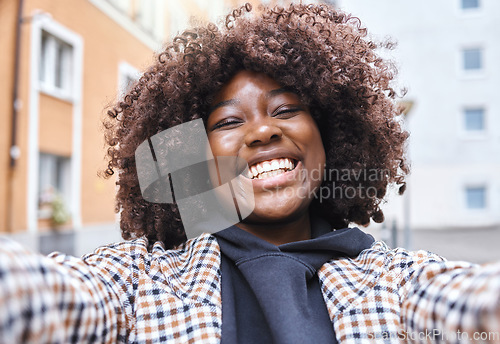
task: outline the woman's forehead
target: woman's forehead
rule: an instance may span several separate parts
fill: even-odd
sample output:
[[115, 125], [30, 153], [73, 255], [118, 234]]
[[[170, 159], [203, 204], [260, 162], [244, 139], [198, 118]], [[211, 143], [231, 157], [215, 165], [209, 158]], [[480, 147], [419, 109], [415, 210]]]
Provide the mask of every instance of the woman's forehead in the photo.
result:
[[259, 94], [268, 99], [272, 99], [272, 98], [285, 93], [288, 97], [299, 98], [299, 97], [295, 90], [289, 87], [284, 87], [277, 81], [267, 74], [245, 70], [242, 70], [234, 75], [215, 95], [211, 105], [211, 111], [214, 111], [219, 106], [228, 104], [232, 105], [240, 98]]
[[225, 83], [221, 90], [217, 93], [215, 99], [216, 101], [238, 93], [243, 93], [250, 92], [254, 87], [258, 86], [258, 87], [270, 90], [282, 88], [279, 83], [269, 76], [263, 73], [246, 70], [241, 70], [234, 75], [229, 81]]

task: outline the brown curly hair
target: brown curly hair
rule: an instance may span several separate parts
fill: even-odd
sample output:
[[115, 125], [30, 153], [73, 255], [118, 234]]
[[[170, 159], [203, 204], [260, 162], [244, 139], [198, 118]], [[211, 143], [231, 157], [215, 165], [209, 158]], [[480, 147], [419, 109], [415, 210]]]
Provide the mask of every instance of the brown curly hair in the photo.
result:
[[[321, 191], [330, 190], [329, 198], [313, 201], [311, 209], [327, 219], [335, 229], [352, 223], [367, 225], [372, 218], [375, 222], [383, 222], [383, 214], [379, 207], [390, 183], [398, 184], [401, 194], [405, 187], [404, 177], [408, 172], [404, 147], [408, 134], [401, 128], [397, 116], [402, 112], [395, 103], [396, 93], [390, 84], [396, 72], [392, 64], [378, 57], [374, 50], [382, 45], [369, 40], [359, 20], [326, 5], [291, 5], [287, 8], [267, 8], [251, 13], [251, 6], [247, 4], [228, 15], [223, 29], [211, 24], [185, 31], [173, 39], [173, 43], [157, 56], [157, 62], [147, 70], [129, 93], [110, 111], [104, 122], [108, 161], [107, 176], [113, 175], [115, 170], [119, 171], [116, 211], [121, 210], [121, 230], [124, 239], [144, 236], [153, 241], [161, 241], [168, 247], [174, 247], [186, 240], [180, 216], [175, 204], [155, 204], [146, 202], [141, 195], [136, 170], [134, 153], [139, 144], [154, 134], [184, 122], [200, 118], [206, 121], [215, 93], [240, 70], [250, 70], [267, 74], [281, 84], [297, 93], [309, 108], [320, 130], [326, 154], [326, 176]], [[377, 178], [360, 177], [362, 171], [377, 171]], [[372, 189], [372, 198], [358, 192]], [[355, 194], [347, 195], [347, 189], [358, 190]]]

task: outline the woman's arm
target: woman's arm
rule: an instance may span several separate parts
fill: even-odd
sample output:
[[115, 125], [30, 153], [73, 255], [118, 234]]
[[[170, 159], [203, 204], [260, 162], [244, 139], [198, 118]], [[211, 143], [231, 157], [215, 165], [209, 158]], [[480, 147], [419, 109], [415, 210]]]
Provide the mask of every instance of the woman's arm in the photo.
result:
[[11, 240], [0, 238], [0, 343], [84, 343], [89, 342], [110, 343], [125, 342], [127, 337], [125, 311], [116, 289], [109, 279], [98, 267], [86, 264], [83, 260], [62, 255], [44, 256], [30, 252]]
[[500, 343], [500, 263], [485, 265], [481, 266], [462, 262], [451, 262], [434, 260], [426, 263], [417, 262], [414, 272], [409, 278], [404, 288], [402, 310], [402, 315], [408, 335], [414, 342], [431, 343]]

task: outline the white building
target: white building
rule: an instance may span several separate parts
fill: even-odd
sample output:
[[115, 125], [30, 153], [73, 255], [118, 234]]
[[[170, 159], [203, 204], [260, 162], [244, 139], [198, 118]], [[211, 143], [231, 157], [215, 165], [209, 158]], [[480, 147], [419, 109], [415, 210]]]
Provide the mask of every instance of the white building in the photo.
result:
[[398, 82], [399, 86], [409, 88], [404, 100], [414, 102], [406, 123], [411, 135], [409, 150], [412, 172], [408, 180], [408, 193], [403, 197], [394, 197], [386, 207], [386, 220], [397, 222], [399, 228], [404, 227], [406, 221], [412, 229], [447, 229], [500, 227], [500, 101], [500, 25], [500, 0], [427, 0], [411, 1], [389, 0], [336, 0], [337, 6], [361, 19], [363, 26], [368, 28], [370, 36], [380, 40], [390, 36], [398, 42], [397, 48], [391, 53], [400, 71]]

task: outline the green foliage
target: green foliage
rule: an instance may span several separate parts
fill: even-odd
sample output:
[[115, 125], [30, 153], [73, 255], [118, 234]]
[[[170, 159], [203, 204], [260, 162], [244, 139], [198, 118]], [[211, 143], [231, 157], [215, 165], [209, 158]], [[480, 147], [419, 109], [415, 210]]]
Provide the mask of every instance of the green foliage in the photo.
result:
[[66, 209], [66, 207], [62, 198], [60, 195], [56, 195], [51, 203], [52, 211], [51, 217], [51, 221], [54, 226], [59, 226], [67, 222], [70, 218], [69, 212]]

